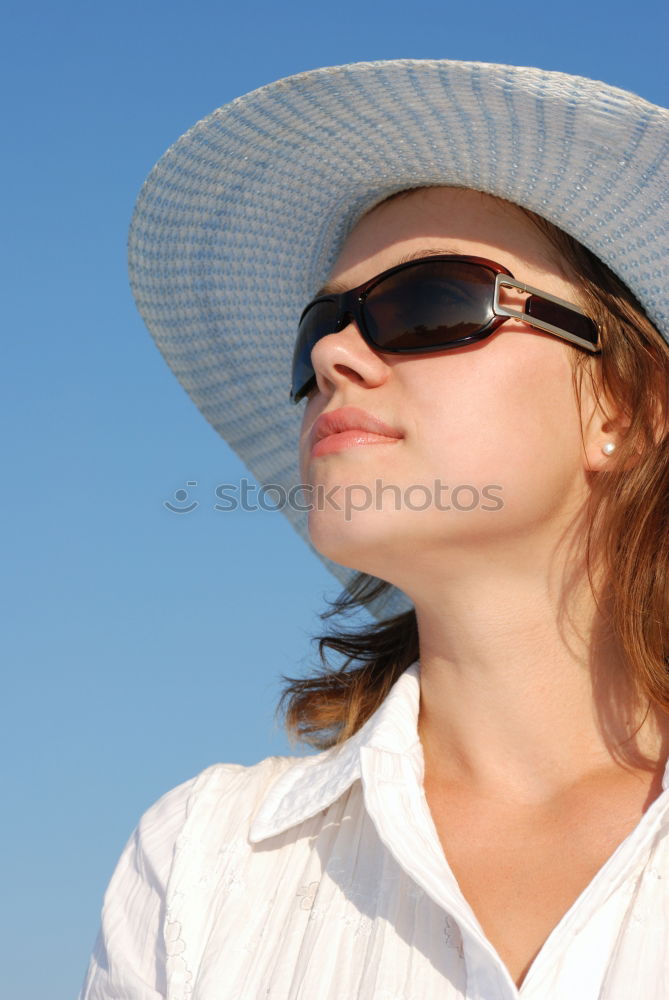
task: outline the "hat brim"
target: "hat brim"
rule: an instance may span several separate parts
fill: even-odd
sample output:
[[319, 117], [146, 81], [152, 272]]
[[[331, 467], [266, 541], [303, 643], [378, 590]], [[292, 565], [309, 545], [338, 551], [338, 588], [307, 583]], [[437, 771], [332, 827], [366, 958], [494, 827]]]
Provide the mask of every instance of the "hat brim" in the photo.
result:
[[[669, 198], [668, 193], [669, 113], [629, 93], [589, 79], [535, 69], [488, 64], [408, 59], [354, 64], [311, 71], [278, 81], [235, 100], [199, 122], [166, 152], [146, 180], [136, 205], [129, 236], [130, 281], [140, 313], [167, 363], [208, 421], [237, 452], [261, 485], [277, 485], [285, 494], [300, 481], [296, 451], [302, 410], [289, 402], [290, 370], [297, 320], [304, 306], [326, 279], [350, 229], [361, 215], [393, 192], [414, 186], [457, 185], [487, 192], [529, 208], [563, 228], [591, 250], [631, 288], [663, 335], [669, 340]], [[406, 597], [394, 590], [372, 610], [383, 618], [410, 606]], [[305, 513], [288, 504], [282, 511], [308, 543]], [[343, 585], [351, 580], [354, 571], [322, 559]]]

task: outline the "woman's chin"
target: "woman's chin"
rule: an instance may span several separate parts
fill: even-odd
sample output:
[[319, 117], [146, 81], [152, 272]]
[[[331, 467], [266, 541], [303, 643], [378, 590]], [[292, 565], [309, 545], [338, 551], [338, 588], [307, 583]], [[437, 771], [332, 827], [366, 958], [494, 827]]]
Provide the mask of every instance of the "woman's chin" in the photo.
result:
[[378, 524], [375, 530], [369, 530], [372, 526], [364, 523], [365, 519], [351, 515], [350, 520], [345, 520], [342, 513], [341, 519], [309, 518], [309, 537], [314, 549], [327, 559], [364, 573], [371, 572], [367, 564], [379, 562], [379, 549], [388, 549], [390, 540], [387, 532], [378, 532]]
[[411, 557], [410, 551], [398, 552], [398, 542], [402, 541], [403, 549], [407, 549], [406, 539], [389, 525], [380, 525], [378, 515], [374, 518], [364, 518], [364, 512], [352, 512], [349, 520], [330, 518], [326, 520], [316, 516], [309, 519], [309, 537], [314, 548], [323, 556], [338, 564], [358, 571], [385, 578], [384, 574], [391, 566]]

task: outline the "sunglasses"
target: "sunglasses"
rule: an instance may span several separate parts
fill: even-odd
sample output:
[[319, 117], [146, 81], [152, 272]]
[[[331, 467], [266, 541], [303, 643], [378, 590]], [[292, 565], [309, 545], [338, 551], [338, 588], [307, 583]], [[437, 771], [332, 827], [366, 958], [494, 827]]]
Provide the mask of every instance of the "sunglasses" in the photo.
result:
[[[291, 400], [296, 403], [308, 394], [315, 382], [315, 373], [311, 361], [312, 348], [323, 337], [340, 331], [353, 320], [367, 345], [382, 353], [415, 355], [452, 349], [487, 339], [509, 318], [519, 319], [537, 329], [554, 335], [592, 353], [600, 352], [598, 326], [575, 305], [516, 280], [505, 267], [484, 258], [448, 255], [432, 255], [395, 266], [377, 275], [355, 288], [339, 294], [323, 294], [311, 301], [301, 315], [293, 358]], [[520, 311], [501, 304], [500, 297], [504, 288], [529, 294]]]

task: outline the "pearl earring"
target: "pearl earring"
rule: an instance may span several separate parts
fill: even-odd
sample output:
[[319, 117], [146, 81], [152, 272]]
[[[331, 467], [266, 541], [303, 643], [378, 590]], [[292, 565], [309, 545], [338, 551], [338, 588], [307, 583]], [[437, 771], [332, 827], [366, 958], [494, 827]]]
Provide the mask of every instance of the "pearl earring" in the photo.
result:
[[606, 442], [602, 447], [602, 451], [605, 455], [610, 456], [615, 450], [616, 446], [614, 442]]

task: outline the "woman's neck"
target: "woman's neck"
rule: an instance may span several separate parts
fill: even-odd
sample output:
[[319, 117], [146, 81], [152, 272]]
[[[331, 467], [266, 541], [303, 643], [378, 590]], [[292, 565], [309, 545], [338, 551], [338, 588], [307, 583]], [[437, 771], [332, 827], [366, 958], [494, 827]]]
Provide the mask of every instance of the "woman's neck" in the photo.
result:
[[536, 578], [498, 576], [492, 567], [483, 579], [469, 581], [460, 574], [457, 588], [445, 587], [441, 593], [432, 586], [428, 598], [415, 600], [419, 632], [421, 671], [421, 700], [419, 734], [433, 775], [479, 787], [483, 791], [501, 786], [520, 801], [544, 801], [558, 795], [561, 789], [602, 769], [656, 770], [669, 754], [669, 718], [649, 707], [647, 699], [636, 694], [625, 659], [586, 583], [572, 587], [569, 600]]

